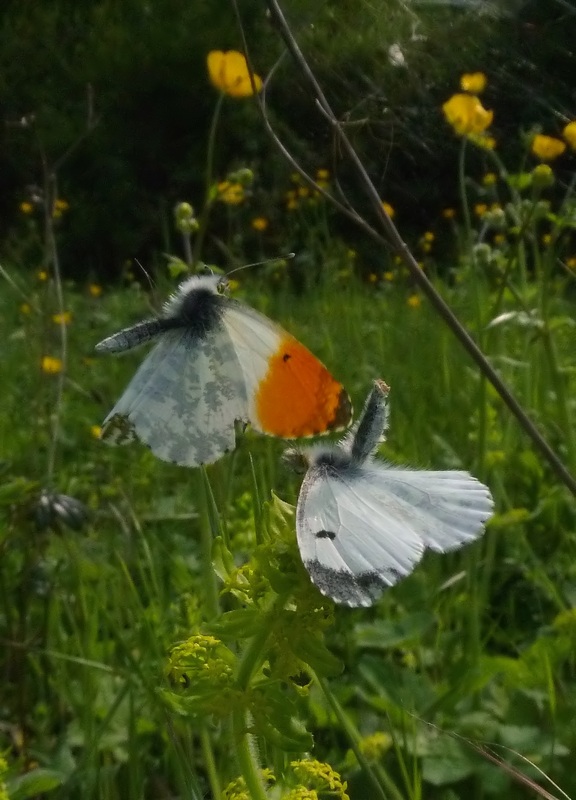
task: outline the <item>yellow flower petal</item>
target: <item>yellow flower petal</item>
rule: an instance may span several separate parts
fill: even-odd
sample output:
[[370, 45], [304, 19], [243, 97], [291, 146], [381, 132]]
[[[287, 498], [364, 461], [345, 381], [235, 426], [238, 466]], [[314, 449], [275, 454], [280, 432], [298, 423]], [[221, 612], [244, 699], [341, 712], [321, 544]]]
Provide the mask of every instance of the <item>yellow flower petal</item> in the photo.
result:
[[571, 148], [576, 150], [576, 121], [572, 121], [565, 126], [563, 130], [562, 134], [564, 138], [568, 143]]
[[[216, 50], [208, 53], [207, 64], [210, 81], [221, 92], [232, 97], [241, 98], [251, 96], [254, 92], [249, 70], [244, 55], [237, 51], [225, 51]], [[258, 92], [262, 89], [262, 80], [257, 74], [253, 74], [254, 89]]]
[[548, 161], [553, 160], [562, 154], [566, 148], [566, 144], [557, 138], [541, 134], [536, 134], [533, 139], [531, 145], [531, 152], [538, 158], [543, 161]]
[[456, 94], [443, 104], [442, 108], [446, 119], [453, 128], [457, 135], [464, 136], [483, 133], [489, 127], [493, 120], [493, 112], [485, 109], [478, 98], [469, 94]]
[[251, 222], [251, 227], [255, 230], [261, 232], [265, 231], [269, 227], [269, 222], [267, 218], [263, 217], [254, 217]]
[[66, 325], [70, 323], [72, 318], [71, 312], [67, 311], [65, 312], [59, 313], [52, 315], [52, 321], [57, 324], [62, 324]]
[[90, 284], [88, 288], [89, 293], [92, 297], [97, 298], [101, 296], [103, 291], [102, 286], [101, 286], [97, 284]]
[[395, 210], [388, 202], [384, 201], [383, 200], [381, 204], [383, 209], [388, 215], [391, 219], [395, 216]]
[[61, 359], [55, 357], [47, 356], [43, 356], [41, 362], [41, 370], [47, 374], [57, 374], [61, 372], [63, 367]]
[[460, 86], [463, 91], [476, 95], [481, 93], [486, 87], [487, 79], [484, 73], [480, 72], [473, 73], [466, 73], [461, 76], [460, 82]]
[[240, 183], [227, 181], [224, 181], [219, 183], [217, 187], [218, 193], [218, 197], [217, 199], [229, 205], [239, 205], [245, 200], [245, 193], [244, 188]]

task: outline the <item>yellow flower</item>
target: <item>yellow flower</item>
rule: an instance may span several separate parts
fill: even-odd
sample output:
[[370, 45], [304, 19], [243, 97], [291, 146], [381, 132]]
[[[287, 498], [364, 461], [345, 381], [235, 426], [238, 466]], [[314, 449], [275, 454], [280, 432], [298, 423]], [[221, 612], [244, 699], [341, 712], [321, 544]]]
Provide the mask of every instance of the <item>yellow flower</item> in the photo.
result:
[[316, 180], [319, 181], [326, 181], [330, 178], [330, 174], [329, 170], [322, 168], [321, 168], [316, 171]]
[[548, 161], [553, 160], [562, 154], [566, 148], [566, 144], [557, 138], [541, 134], [536, 134], [533, 139], [531, 145], [531, 152], [542, 161]]
[[310, 194], [310, 190], [308, 186], [302, 186], [297, 189], [297, 195], [300, 197], [305, 198], [309, 196]]
[[43, 270], [39, 270], [37, 273], [37, 279], [42, 282], [47, 281], [48, 279], [48, 275], [47, 271]]
[[569, 257], [566, 261], [566, 265], [569, 269], [573, 270], [576, 270], [576, 256], [571, 256], [573, 257]]
[[99, 439], [101, 435], [102, 430], [101, 426], [97, 425], [92, 425], [90, 428], [90, 432], [92, 437], [96, 439]]
[[567, 124], [564, 128], [562, 134], [565, 140], [567, 141], [571, 148], [576, 150], [576, 121], [572, 121]]
[[233, 50], [224, 52], [219, 50], [208, 52], [207, 63], [210, 80], [217, 90], [234, 98], [241, 98], [253, 95], [255, 89], [258, 93], [262, 87], [262, 79], [256, 74], [252, 74], [253, 85], [245, 57], [242, 53]]
[[52, 317], [52, 321], [57, 324], [61, 324], [66, 325], [70, 323], [72, 318], [71, 312], [68, 311], [60, 313], [54, 314]]
[[442, 217], [445, 219], [454, 219], [456, 215], [456, 210], [453, 208], [444, 208], [441, 213]]
[[553, 239], [552, 235], [549, 233], [543, 235], [541, 240], [543, 245], [548, 246], [552, 243], [552, 239]]
[[102, 286], [101, 286], [97, 284], [90, 284], [88, 288], [89, 293], [92, 297], [97, 298], [101, 296], [103, 291]]
[[423, 235], [424, 242], [425, 241], [431, 243], [435, 241], [435, 236], [434, 232], [430, 231], [426, 231]]
[[31, 312], [31, 307], [29, 303], [25, 302], [21, 304], [19, 309], [21, 313], [25, 315], [29, 315]]
[[474, 205], [474, 213], [479, 217], [483, 217], [486, 213], [488, 209], [488, 208], [487, 204], [483, 203], [478, 203]]
[[482, 93], [486, 87], [487, 83], [487, 79], [484, 73], [480, 72], [473, 73], [466, 73], [461, 76], [460, 81], [460, 87], [464, 92], [468, 92], [474, 95]]
[[411, 308], [415, 309], [420, 307], [422, 302], [420, 296], [416, 294], [411, 294], [407, 299], [407, 305]]
[[217, 187], [218, 193], [218, 199], [228, 205], [239, 205], [244, 201], [245, 197], [244, 187], [239, 183], [233, 183], [229, 181], [219, 182]]
[[482, 184], [487, 187], [495, 185], [497, 181], [497, 175], [492, 172], [488, 172], [483, 176], [482, 180]]
[[383, 273], [383, 278], [385, 281], [392, 282], [395, 276], [393, 271], [387, 271]]
[[25, 201], [19, 204], [19, 210], [24, 214], [28, 215], [32, 213], [34, 209], [34, 207], [32, 203]]
[[61, 372], [63, 367], [63, 364], [60, 358], [49, 356], [43, 356], [41, 362], [41, 370], [47, 374], [57, 374]]
[[395, 211], [393, 207], [387, 202], [382, 200], [381, 204], [383, 209], [391, 219], [395, 216]]
[[376, 283], [378, 280], [378, 276], [374, 273], [370, 273], [368, 277], [369, 282], [372, 283]]
[[255, 217], [250, 224], [255, 231], [265, 231], [269, 224], [270, 224], [266, 218], [267, 217]]
[[498, 245], [502, 245], [506, 242], [506, 238], [504, 234], [500, 233], [496, 233], [493, 238], [494, 244]]
[[469, 94], [456, 94], [443, 104], [442, 108], [446, 119], [453, 128], [457, 135], [464, 136], [468, 136], [472, 134], [481, 134], [489, 127], [493, 119], [493, 112], [485, 109], [478, 98]]

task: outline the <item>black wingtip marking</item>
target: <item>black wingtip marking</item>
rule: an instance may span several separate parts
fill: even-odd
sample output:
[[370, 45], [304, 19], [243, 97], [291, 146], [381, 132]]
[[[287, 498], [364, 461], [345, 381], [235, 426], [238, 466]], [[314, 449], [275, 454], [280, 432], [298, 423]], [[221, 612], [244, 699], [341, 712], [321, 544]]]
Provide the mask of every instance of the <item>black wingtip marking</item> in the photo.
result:
[[336, 537], [336, 535], [333, 531], [322, 530], [317, 532], [316, 531], [315, 538], [320, 539], [327, 538], [333, 541]]

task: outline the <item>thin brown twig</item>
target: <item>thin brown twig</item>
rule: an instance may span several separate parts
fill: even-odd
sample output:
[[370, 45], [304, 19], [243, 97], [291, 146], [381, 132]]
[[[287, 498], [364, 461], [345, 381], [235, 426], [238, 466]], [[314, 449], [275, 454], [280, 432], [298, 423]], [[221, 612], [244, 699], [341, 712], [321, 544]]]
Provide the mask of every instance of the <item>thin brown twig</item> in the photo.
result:
[[[369, 235], [384, 246], [390, 247], [396, 252], [427, 299], [498, 393], [536, 447], [548, 462], [553, 471], [576, 497], [576, 480], [537, 428], [507, 385], [499, 376], [475, 341], [418, 265], [408, 246], [403, 240], [398, 230], [383, 207], [378, 193], [355, 149], [348, 138], [342, 125], [332, 110], [324, 93], [291, 31], [277, 0], [265, 0], [273, 22], [280, 34], [289, 53], [313, 88], [317, 106], [332, 127], [354, 167], [358, 178], [383, 228], [384, 236], [375, 231], [361, 216], [349, 210], [328, 193], [320, 192], [350, 218]], [[263, 113], [264, 125], [283, 154], [289, 156], [288, 152], [273, 131], [267, 116]], [[248, 47], [236, 0], [231, 0], [240, 28], [249, 65]], [[309, 183], [309, 176], [289, 157], [290, 161]], [[265, 113], [265, 106], [260, 102], [260, 109]]]

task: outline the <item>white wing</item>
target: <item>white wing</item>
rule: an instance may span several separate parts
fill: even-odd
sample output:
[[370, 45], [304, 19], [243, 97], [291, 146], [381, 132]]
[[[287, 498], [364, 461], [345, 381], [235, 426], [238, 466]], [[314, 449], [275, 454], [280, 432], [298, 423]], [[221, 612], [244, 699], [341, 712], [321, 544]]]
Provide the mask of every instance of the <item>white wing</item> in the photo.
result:
[[371, 606], [384, 590], [411, 572], [423, 555], [424, 544], [418, 533], [396, 516], [379, 497], [375, 497], [371, 486], [365, 483], [359, 470], [353, 467], [340, 468], [337, 474], [321, 466], [311, 466], [300, 489], [297, 511], [297, 538], [303, 562], [313, 581], [321, 592], [337, 602], [353, 606]]
[[396, 467], [382, 462], [373, 462], [361, 470], [363, 484], [366, 492], [370, 491], [375, 501], [385, 503], [397, 520], [416, 532], [426, 547], [438, 552], [445, 552], [459, 547], [475, 539], [482, 533], [484, 525], [493, 513], [493, 501], [489, 489], [465, 471], [422, 471]]
[[155, 455], [164, 460], [184, 466], [196, 466], [215, 461], [235, 445], [234, 420], [247, 420], [248, 409], [245, 383], [236, 352], [228, 335], [222, 327], [217, 327], [205, 338], [200, 338], [180, 329], [163, 333], [161, 339], [143, 362], [122, 396], [104, 422], [102, 438], [116, 444], [120, 444], [136, 438], [147, 444]]
[[479, 536], [493, 509], [493, 503], [489, 490], [466, 472], [454, 471], [439, 472], [415, 471], [371, 464], [368, 468], [340, 464], [336, 468], [321, 464], [312, 464], [301, 487], [297, 510], [297, 536], [302, 559], [313, 581], [322, 593], [338, 602], [354, 606], [369, 606], [378, 598], [384, 589], [411, 573], [427, 548], [442, 552], [457, 548]]

